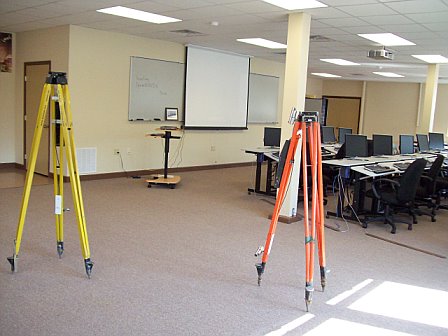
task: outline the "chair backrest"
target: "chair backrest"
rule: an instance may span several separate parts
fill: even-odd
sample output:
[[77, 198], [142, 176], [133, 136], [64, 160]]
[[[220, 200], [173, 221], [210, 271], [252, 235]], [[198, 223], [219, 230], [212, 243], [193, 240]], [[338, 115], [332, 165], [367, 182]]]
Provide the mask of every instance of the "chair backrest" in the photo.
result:
[[444, 160], [445, 159], [443, 155], [438, 154], [437, 157], [432, 164], [431, 167], [426, 175], [430, 177], [434, 180], [436, 179], [436, 178], [440, 173]]
[[420, 182], [421, 176], [426, 166], [426, 159], [417, 159], [409, 165], [409, 166], [405, 171], [401, 177], [399, 182], [400, 186], [397, 191], [397, 200], [401, 202], [408, 202], [414, 200], [416, 193], [417, 188]]
[[423, 184], [425, 187], [425, 191], [427, 195], [431, 195], [434, 194], [436, 186], [436, 179], [440, 174], [444, 160], [444, 156], [439, 154], [432, 164], [426, 175], [427, 176], [431, 178], [431, 180]]

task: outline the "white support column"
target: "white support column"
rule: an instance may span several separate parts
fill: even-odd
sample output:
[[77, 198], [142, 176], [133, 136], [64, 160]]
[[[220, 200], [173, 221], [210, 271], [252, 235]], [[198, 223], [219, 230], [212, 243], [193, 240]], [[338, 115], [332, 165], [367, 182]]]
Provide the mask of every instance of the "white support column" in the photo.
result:
[[[308, 13], [289, 13], [288, 31], [285, 73], [283, 102], [281, 127], [282, 129], [282, 143], [291, 137], [292, 127], [288, 122], [291, 110], [294, 106], [299, 111], [303, 111], [305, 102], [308, 62], [309, 44], [311, 17]], [[291, 222], [298, 219], [296, 215], [298, 199], [298, 189], [300, 173], [300, 166], [301, 148], [296, 151], [295, 163], [287, 193], [280, 212], [280, 217], [279, 221], [287, 222]]]
[[440, 64], [430, 64], [428, 67], [427, 79], [424, 92], [423, 105], [419, 122], [419, 126], [417, 128], [417, 133], [425, 134], [433, 130], [434, 117], [435, 109], [437, 94], [438, 82], [439, 70]]

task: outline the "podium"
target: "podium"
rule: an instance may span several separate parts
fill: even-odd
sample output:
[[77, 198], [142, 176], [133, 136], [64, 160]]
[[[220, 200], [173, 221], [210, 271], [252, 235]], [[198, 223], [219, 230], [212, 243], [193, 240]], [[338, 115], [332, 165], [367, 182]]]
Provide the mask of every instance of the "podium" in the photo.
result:
[[163, 131], [163, 133], [158, 133], [150, 134], [150, 136], [159, 137], [165, 139], [164, 162], [164, 170], [163, 174], [153, 175], [145, 181], [148, 183], [148, 188], [150, 188], [154, 185], [163, 185], [174, 189], [181, 179], [180, 176], [168, 175], [168, 165], [169, 151], [170, 139], [179, 139], [182, 137], [178, 136], [172, 135], [172, 130], [165, 130], [160, 128], [159, 130]]

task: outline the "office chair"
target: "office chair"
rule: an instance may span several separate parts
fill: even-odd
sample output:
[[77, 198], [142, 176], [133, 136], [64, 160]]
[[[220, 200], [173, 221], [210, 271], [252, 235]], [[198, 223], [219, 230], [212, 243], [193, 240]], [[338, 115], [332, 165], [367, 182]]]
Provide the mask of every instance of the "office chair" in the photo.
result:
[[[367, 228], [368, 223], [374, 221], [383, 220], [385, 224], [390, 224], [392, 228], [391, 233], [395, 234], [396, 230], [395, 222], [402, 222], [408, 224], [408, 230], [412, 230], [412, 225], [417, 223], [414, 202], [417, 188], [426, 165], [426, 159], [418, 159], [409, 165], [409, 166], [401, 176], [398, 181], [389, 179], [382, 178], [375, 180], [372, 185], [372, 190], [376, 199], [384, 205], [384, 212], [382, 216], [368, 217], [365, 218], [362, 224], [363, 228]], [[413, 219], [412, 223], [410, 223], [403, 221], [399, 221], [394, 218], [393, 213], [405, 211], [411, 215]], [[380, 188], [384, 184], [388, 185], [389, 187], [385, 189]]]
[[447, 170], [442, 170], [442, 174], [436, 178], [436, 184], [435, 188], [436, 198], [436, 210], [441, 209], [448, 210], [448, 205], [442, 205], [441, 202], [442, 195], [445, 198], [447, 198], [448, 192], [448, 172], [445, 171]]
[[[415, 212], [419, 215], [427, 215], [431, 217], [431, 221], [434, 222], [436, 221], [435, 217], [436, 213], [435, 212], [437, 207], [436, 200], [436, 192], [437, 178], [440, 174], [444, 159], [444, 155], [438, 155], [428, 172], [424, 172], [421, 177], [419, 185], [417, 187], [415, 204], [417, 208]], [[432, 210], [430, 212], [420, 209], [419, 206], [426, 206]]]

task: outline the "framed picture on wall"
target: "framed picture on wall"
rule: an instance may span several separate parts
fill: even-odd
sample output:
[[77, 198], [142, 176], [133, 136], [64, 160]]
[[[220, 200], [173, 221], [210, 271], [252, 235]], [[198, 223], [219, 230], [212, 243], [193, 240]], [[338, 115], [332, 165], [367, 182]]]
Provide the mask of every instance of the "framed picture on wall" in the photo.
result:
[[170, 121], [177, 121], [178, 119], [178, 108], [167, 108], [169, 107], [165, 108], [165, 120]]

